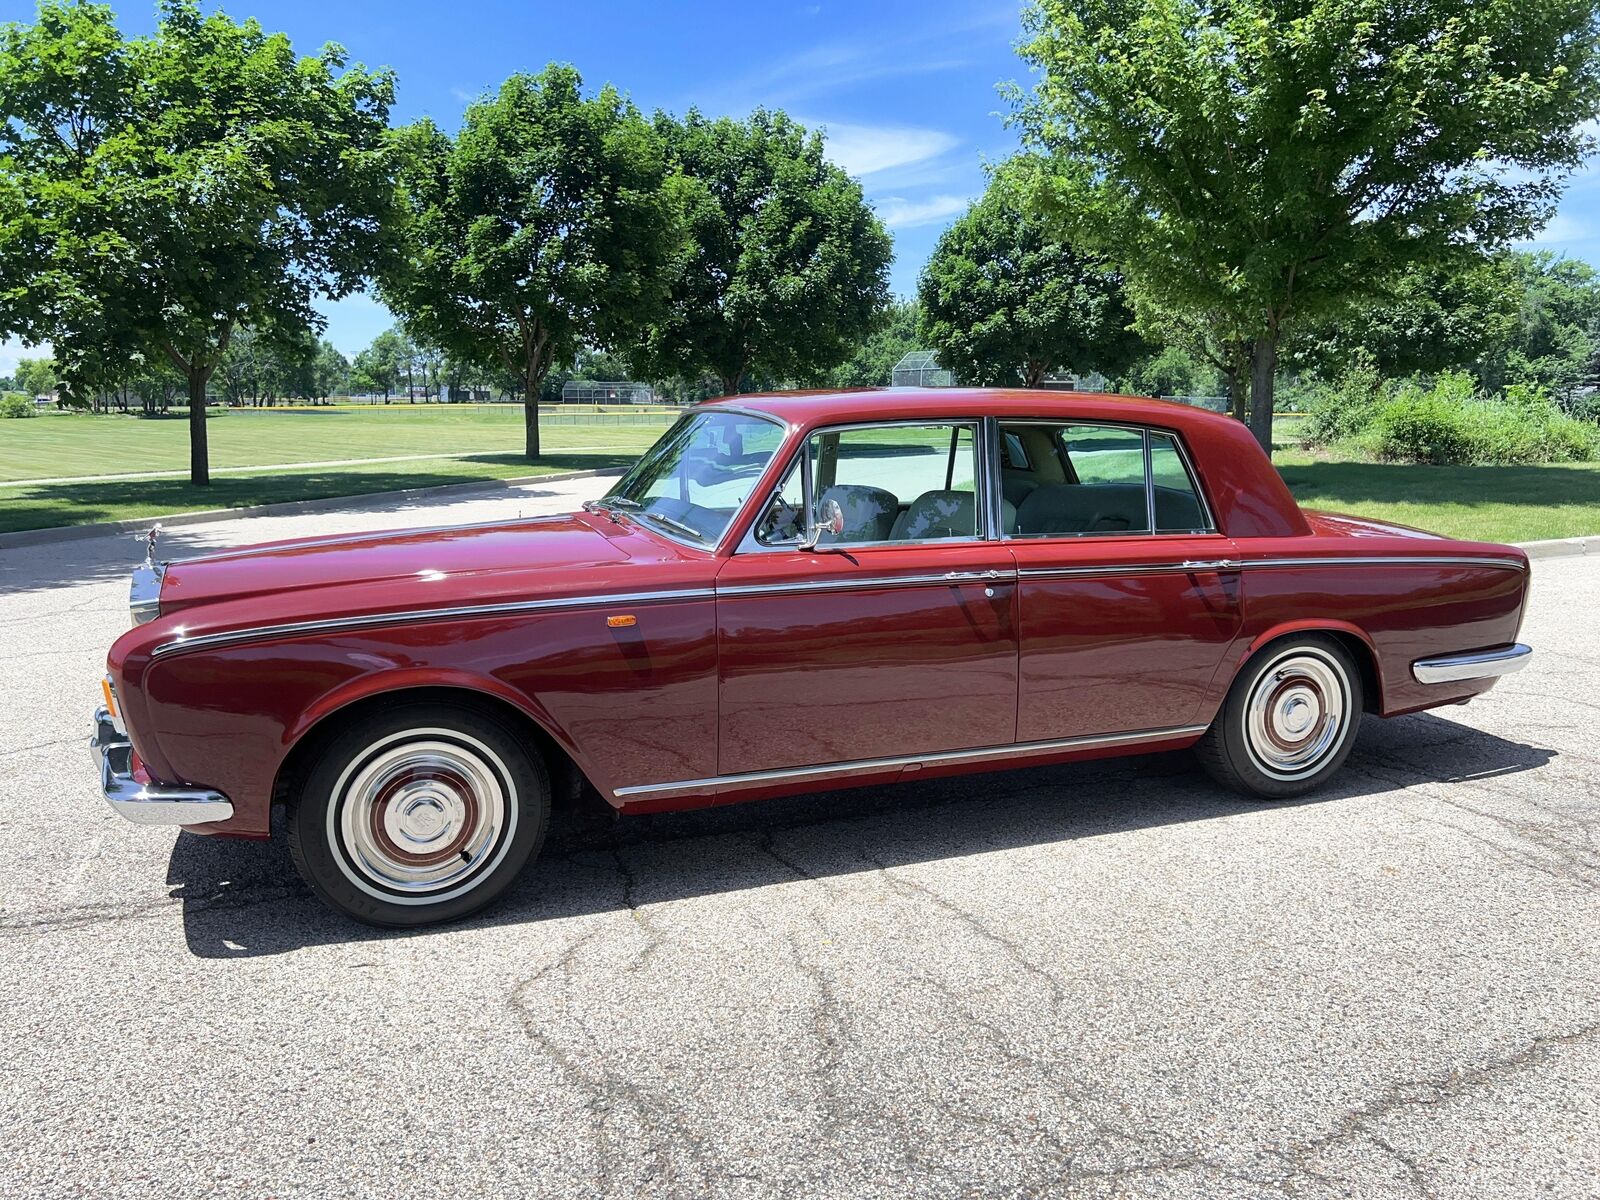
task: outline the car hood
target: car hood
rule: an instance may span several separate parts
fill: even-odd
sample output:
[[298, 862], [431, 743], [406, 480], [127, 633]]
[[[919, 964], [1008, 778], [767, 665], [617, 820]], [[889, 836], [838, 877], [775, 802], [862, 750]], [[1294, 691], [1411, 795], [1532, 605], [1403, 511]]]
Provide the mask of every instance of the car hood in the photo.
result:
[[280, 541], [172, 562], [166, 566], [161, 593], [162, 616], [200, 606], [252, 601], [269, 610], [317, 608], [316, 592], [328, 609], [346, 607], [337, 596], [360, 594], [365, 604], [397, 608], [482, 597], [508, 590], [525, 594], [561, 586], [580, 588], [584, 578], [629, 561], [635, 555], [579, 513], [481, 525], [417, 529]]

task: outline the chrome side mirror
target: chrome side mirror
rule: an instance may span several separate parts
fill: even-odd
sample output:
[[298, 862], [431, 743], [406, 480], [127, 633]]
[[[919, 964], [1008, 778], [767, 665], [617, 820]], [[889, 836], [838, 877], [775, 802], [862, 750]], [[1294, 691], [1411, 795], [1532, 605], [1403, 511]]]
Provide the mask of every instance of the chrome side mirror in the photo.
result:
[[818, 520], [808, 526], [806, 534], [797, 545], [800, 550], [806, 551], [815, 550], [823, 533], [830, 533], [837, 537], [844, 532], [844, 515], [840, 506], [836, 500], [828, 499], [821, 502], [817, 507]]

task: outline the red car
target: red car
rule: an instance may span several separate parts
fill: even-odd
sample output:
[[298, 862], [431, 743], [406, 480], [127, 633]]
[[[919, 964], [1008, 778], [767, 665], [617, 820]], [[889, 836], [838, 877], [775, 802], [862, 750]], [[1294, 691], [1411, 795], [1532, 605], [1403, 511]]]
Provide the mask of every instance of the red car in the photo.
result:
[[135, 626], [115, 643], [92, 746], [107, 799], [130, 820], [266, 839], [272, 805], [285, 803], [292, 855], [313, 890], [336, 909], [367, 922], [405, 927], [463, 916], [504, 891], [544, 838], [552, 792], [588, 783], [621, 812], [655, 812], [826, 788], [1193, 746], [1214, 777], [1255, 798], [1293, 797], [1321, 785], [1348, 756], [1363, 712], [1394, 715], [1468, 700], [1529, 660], [1517, 638], [1528, 592], [1529, 562], [1515, 547], [1451, 540], [1395, 525], [1302, 511], [1244, 426], [1227, 417], [1148, 399], [1018, 391], [941, 390], [737, 397], [691, 408], [604, 497], [571, 514], [485, 524], [285, 541], [140, 568], [132, 589]]

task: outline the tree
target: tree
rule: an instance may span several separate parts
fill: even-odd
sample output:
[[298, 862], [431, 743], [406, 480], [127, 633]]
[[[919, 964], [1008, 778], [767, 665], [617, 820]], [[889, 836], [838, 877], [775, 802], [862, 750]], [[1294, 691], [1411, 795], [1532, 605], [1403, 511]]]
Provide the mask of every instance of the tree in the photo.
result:
[[833, 369], [827, 377], [828, 385], [839, 388], [885, 386], [891, 383], [894, 366], [910, 351], [923, 348], [920, 333], [922, 307], [914, 300], [892, 300], [887, 307], [880, 326], [868, 334], [848, 360]]
[[23, 357], [18, 360], [13, 378], [17, 389], [33, 397], [50, 393], [55, 389], [57, 381], [55, 366], [52, 359], [46, 357], [34, 358]]
[[405, 254], [383, 278], [380, 294], [414, 335], [453, 357], [517, 374], [523, 386], [526, 456], [540, 455], [538, 412], [540, 385], [553, 363], [570, 360], [582, 345], [614, 346], [635, 337], [663, 302], [668, 264], [681, 239], [661, 145], [634, 107], [609, 86], [585, 98], [579, 74], [569, 66], [550, 65], [539, 76], [513, 75], [493, 98], [470, 105], [453, 140], [426, 119], [403, 130], [401, 180]]
[[1134, 316], [1123, 295], [1121, 276], [1096, 256], [1079, 249], [1025, 203], [1021, 186], [1024, 170], [997, 172], [984, 196], [941, 236], [919, 282], [923, 334], [938, 354], [939, 363], [966, 384], [1039, 386], [1050, 371], [1068, 368], [1081, 375], [1097, 370], [1109, 376], [1120, 374], [1145, 347], [1131, 328]]
[[748, 120], [709, 119], [692, 109], [682, 122], [658, 112], [654, 126], [685, 179], [684, 211], [691, 242], [675, 262], [669, 304], [632, 357], [644, 373], [656, 378], [716, 376], [724, 394], [735, 392], [749, 374], [785, 379], [813, 378], [844, 361], [880, 318], [886, 299], [891, 239], [865, 201], [859, 184], [824, 158], [823, 139], [778, 112], [755, 111]]
[[368, 386], [370, 391], [382, 391], [385, 404], [389, 402], [390, 394], [404, 374], [404, 365], [410, 354], [410, 343], [397, 329], [391, 328], [378, 335], [368, 347], [357, 354], [353, 366], [354, 371]]
[[382, 253], [385, 218], [393, 193], [386, 140], [393, 81], [386, 71], [345, 70], [346, 52], [331, 44], [314, 57], [296, 57], [286, 36], [266, 33], [253, 19], [238, 25], [221, 13], [203, 16], [195, 0], [163, 0], [155, 34], [126, 42], [117, 37], [109, 9], [44, 3], [37, 25], [9, 27], [0, 39], [0, 149], [17, 165], [25, 192], [37, 199], [20, 215], [0, 197], [0, 248], [25, 243], [28, 260], [45, 267], [30, 302], [13, 306], [13, 317], [34, 333], [47, 329], [68, 378], [102, 381], [136, 349], [162, 354], [185, 376], [189, 402], [192, 482], [209, 483], [205, 420], [206, 386], [240, 326], [270, 327], [286, 336], [321, 326], [311, 301], [318, 295], [337, 298], [356, 288]]
[[1580, 128], [1600, 104], [1595, 7], [1589, 0], [1420, 0], [1400, 7], [1378, 0], [1034, 0], [1023, 54], [1042, 75], [1019, 115], [1030, 143], [1055, 155], [1058, 170], [1046, 194], [1052, 214], [1113, 257], [1148, 304], [1205, 322], [1225, 342], [1250, 346], [1251, 425], [1259, 441], [1268, 446], [1278, 349], [1296, 321], [1315, 322], [1407, 268], [1471, 244], [1487, 249], [1532, 232], [1551, 210], [1563, 171], [1579, 161], [1593, 140]]

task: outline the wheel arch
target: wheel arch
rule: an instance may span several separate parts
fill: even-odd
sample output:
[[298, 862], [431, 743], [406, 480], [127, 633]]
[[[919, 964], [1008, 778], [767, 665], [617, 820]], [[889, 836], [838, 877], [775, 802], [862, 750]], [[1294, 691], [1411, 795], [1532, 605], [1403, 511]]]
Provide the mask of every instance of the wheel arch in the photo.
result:
[[1255, 637], [1235, 664], [1224, 695], [1237, 679], [1240, 672], [1259, 654], [1276, 644], [1296, 636], [1318, 634], [1331, 637], [1348, 652], [1360, 672], [1363, 697], [1363, 711], [1371, 713], [1382, 713], [1383, 682], [1377, 650], [1367, 633], [1358, 626], [1348, 622], [1324, 619], [1306, 619], [1277, 625]]
[[548, 716], [518, 694], [477, 681], [440, 681], [435, 677], [427, 680], [409, 679], [391, 681], [384, 686], [336, 691], [308, 710], [284, 736], [288, 747], [275, 773], [271, 803], [291, 803], [321, 749], [341, 730], [370, 713], [404, 702], [435, 703], [497, 716], [525, 733], [544, 761], [556, 799], [574, 797], [592, 777], [569, 743]]

